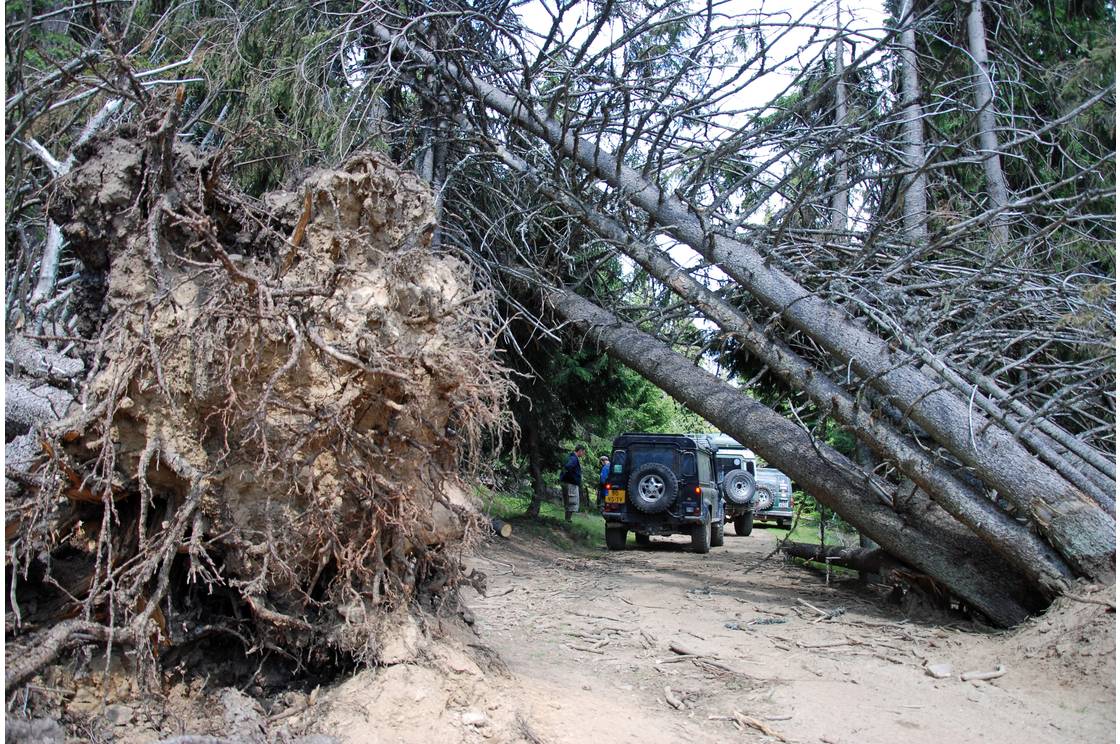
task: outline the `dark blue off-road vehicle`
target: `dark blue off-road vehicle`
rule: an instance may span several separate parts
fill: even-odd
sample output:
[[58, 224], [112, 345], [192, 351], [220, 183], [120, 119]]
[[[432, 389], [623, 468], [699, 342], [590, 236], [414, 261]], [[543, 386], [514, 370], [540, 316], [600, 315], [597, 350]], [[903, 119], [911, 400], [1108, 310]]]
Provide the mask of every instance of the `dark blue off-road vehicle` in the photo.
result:
[[625, 546], [627, 531], [633, 531], [638, 545], [648, 544], [650, 535], [686, 534], [691, 536], [693, 550], [706, 554], [711, 546], [721, 546], [724, 541], [724, 506], [718, 483], [714, 451], [707, 437], [662, 434], [628, 433], [614, 439], [610, 473], [602, 511], [606, 524], [606, 540], [609, 550], [619, 550]]

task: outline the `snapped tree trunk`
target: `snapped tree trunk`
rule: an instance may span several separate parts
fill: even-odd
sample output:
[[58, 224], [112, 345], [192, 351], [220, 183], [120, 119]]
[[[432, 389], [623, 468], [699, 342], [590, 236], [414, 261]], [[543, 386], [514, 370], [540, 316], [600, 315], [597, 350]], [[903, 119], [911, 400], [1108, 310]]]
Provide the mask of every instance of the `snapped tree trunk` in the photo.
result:
[[925, 450], [881, 418], [858, 405], [854, 397], [819, 370], [815, 369], [782, 341], [771, 338], [760, 325], [678, 267], [669, 257], [645, 244], [631, 240], [622, 225], [550, 186], [523, 161], [500, 148], [500, 157], [546, 195], [571, 210], [596, 232], [610, 241], [654, 277], [736, 339], [790, 387], [806, 392], [821, 409], [829, 412], [880, 457], [889, 459], [906, 475], [934, 497], [938, 504], [981, 538], [1031, 582], [1041, 594], [1052, 599], [1068, 588], [1072, 574], [1059, 555], [1043, 540], [1001, 510], [984, 495], [961, 481]]
[[546, 290], [546, 303], [582, 333], [694, 411], [750, 447], [782, 471], [796, 473], [799, 484], [822, 503], [837, 511], [845, 520], [880, 543], [891, 554], [942, 582], [961, 598], [1000, 625], [1011, 627], [1041, 607], [1040, 598], [985, 545], [975, 538], [949, 539], [942, 531], [927, 535], [920, 520], [905, 518], [886, 505], [888, 486], [875, 476], [864, 473], [840, 453], [812, 438], [806, 431], [683, 357], [652, 337], [567, 289]]
[[1067, 561], [1088, 576], [1108, 580], [1114, 572], [1116, 522], [1090, 498], [1035, 457], [1014, 434], [978, 415], [970, 404], [927, 375], [877, 335], [851, 321], [841, 308], [812, 294], [748, 242], [710, 232], [690, 206], [625, 164], [615, 153], [566, 129], [562, 124], [451, 63], [444, 63], [377, 23], [369, 29], [394, 51], [430, 68], [540, 139], [603, 181], [624, 192], [631, 203], [647, 212], [669, 234], [723, 269], [750, 294], [792, 326], [806, 334], [842, 364], [873, 385], [988, 484], [1032, 518]]

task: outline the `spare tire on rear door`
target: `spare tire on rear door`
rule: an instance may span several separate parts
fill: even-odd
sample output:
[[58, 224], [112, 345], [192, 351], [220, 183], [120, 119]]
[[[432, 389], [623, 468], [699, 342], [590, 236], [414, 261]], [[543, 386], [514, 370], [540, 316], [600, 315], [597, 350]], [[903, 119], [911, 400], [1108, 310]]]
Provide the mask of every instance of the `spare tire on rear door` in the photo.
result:
[[742, 506], [749, 505], [754, 497], [756, 489], [756, 482], [750, 472], [744, 469], [737, 469], [726, 472], [721, 487], [725, 500], [730, 503]]
[[770, 489], [766, 487], [759, 487], [758, 489], [756, 511], [764, 511], [770, 508], [774, 505], [774, 498]]
[[635, 469], [627, 485], [629, 502], [639, 511], [649, 514], [659, 513], [666, 510], [677, 497], [678, 481], [671, 468], [658, 463], [646, 463]]

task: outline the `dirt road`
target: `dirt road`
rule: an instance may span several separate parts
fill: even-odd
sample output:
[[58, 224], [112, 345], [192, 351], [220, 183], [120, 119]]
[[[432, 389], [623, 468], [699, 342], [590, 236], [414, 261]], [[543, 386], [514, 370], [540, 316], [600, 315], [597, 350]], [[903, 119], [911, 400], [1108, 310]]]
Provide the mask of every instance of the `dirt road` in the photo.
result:
[[[1115, 615], [1104, 603], [1067, 601], [1015, 633], [983, 633], [976, 626], [910, 618], [852, 579], [826, 584], [822, 576], [771, 558], [747, 573], [774, 548], [775, 537], [766, 531], [739, 538], [729, 528], [726, 546], [703, 556], [689, 552], [683, 538], [656, 540], [651, 548], [573, 557], [535, 540], [495, 541], [474, 563], [491, 577], [486, 598], [469, 593], [480, 642], [497, 651], [511, 672], [510, 691], [533, 736], [544, 742], [715, 742], [762, 739], [765, 730], [774, 740], [834, 744], [939, 744], [947, 741], [1021, 744], [1115, 740]], [[960, 673], [1002, 669], [1006, 674], [990, 681], [960, 681]], [[923, 668], [927, 664], [951, 664], [952, 676], [936, 680]], [[670, 644], [696, 656], [675, 654]], [[836, 616], [828, 620], [813, 607]]]

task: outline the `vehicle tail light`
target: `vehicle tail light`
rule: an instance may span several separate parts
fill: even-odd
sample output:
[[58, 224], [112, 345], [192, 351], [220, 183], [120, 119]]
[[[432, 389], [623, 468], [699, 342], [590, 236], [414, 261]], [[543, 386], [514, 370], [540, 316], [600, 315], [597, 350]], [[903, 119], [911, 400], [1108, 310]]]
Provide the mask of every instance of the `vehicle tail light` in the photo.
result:
[[702, 493], [701, 488], [702, 487], [697, 486], [694, 490], [697, 495], [699, 495]]

